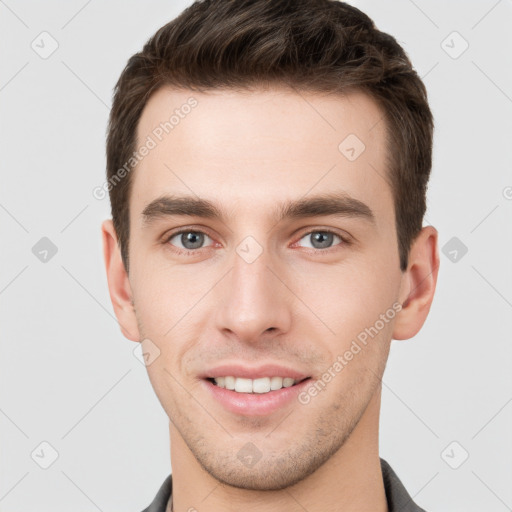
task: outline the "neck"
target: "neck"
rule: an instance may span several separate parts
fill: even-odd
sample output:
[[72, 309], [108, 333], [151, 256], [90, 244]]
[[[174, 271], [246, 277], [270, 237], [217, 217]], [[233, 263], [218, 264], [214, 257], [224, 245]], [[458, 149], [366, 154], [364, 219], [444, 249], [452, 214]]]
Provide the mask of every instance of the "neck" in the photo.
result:
[[210, 512], [221, 512], [240, 510], [247, 512], [304, 512], [388, 512], [388, 509], [380, 463], [378, 445], [378, 429], [380, 402], [380, 390], [374, 394], [359, 422], [341, 448], [325, 463], [309, 476], [296, 484], [281, 490], [258, 491], [236, 488], [220, 482], [204, 470], [192, 453], [177, 430], [170, 422], [171, 462], [173, 477], [173, 512], [182, 512], [206, 509]]

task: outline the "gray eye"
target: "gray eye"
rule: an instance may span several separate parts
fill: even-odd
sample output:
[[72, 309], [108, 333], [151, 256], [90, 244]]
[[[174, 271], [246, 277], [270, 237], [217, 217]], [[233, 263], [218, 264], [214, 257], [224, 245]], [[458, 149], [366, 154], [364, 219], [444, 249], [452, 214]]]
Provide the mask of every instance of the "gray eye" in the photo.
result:
[[184, 249], [188, 250], [192, 250], [196, 249], [201, 248], [206, 238], [211, 240], [209, 236], [204, 233], [197, 231], [183, 231], [175, 234], [169, 238], [169, 243], [176, 238], [180, 244], [173, 243], [171, 244]]
[[328, 231], [314, 231], [305, 235], [301, 240], [311, 240], [311, 245], [308, 246], [314, 249], [323, 249], [331, 247], [333, 243], [333, 239], [337, 238], [341, 241], [341, 237], [335, 234]]

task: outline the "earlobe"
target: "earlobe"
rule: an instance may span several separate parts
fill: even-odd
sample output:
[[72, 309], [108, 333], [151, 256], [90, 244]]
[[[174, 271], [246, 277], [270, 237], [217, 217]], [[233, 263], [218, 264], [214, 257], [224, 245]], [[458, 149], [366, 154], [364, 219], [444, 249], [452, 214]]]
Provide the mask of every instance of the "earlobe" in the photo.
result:
[[117, 237], [112, 220], [108, 219], [102, 223], [102, 231], [103, 251], [110, 297], [114, 310], [122, 332], [125, 337], [133, 341], [140, 341], [140, 338], [134, 309], [131, 289], [127, 273], [123, 262], [118, 244]]
[[402, 301], [402, 309], [396, 318], [392, 338], [399, 340], [411, 338], [419, 332], [427, 317], [434, 297], [440, 261], [438, 250], [438, 232], [433, 226], [425, 226], [413, 242], [410, 250], [408, 267], [402, 278], [402, 285], [400, 291], [400, 297]]

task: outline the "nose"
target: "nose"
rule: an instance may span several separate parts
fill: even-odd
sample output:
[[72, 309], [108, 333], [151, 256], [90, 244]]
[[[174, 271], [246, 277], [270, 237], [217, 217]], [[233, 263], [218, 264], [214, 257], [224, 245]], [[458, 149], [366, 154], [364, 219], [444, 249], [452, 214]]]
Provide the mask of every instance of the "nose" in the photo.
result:
[[255, 343], [272, 334], [272, 338], [286, 332], [290, 329], [292, 319], [293, 295], [285, 284], [287, 280], [283, 270], [278, 267], [267, 252], [263, 252], [255, 261], [249, 262], [238, 254], [234, 254], [233, 267], [226, 277], [222, 280], [217, 291], [219, 303], [216, 312], [217, 329], [241, 342], [250, 343]]

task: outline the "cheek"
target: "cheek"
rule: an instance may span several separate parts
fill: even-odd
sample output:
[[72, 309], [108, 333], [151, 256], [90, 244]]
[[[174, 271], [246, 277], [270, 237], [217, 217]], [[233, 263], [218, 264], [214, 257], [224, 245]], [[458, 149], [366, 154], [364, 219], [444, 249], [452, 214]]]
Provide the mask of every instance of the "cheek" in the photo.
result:
[[135, 304], [139, 316], [147, 329], [160, 336], [164, 335], [172, 325], [189, 310], [199, 282], [197, 274], [193, 276], [192, 267], [173, 265], [163, 256], [163, 251], [142, 249], [144, 245], [140, 242], [141, 249], [137, 252], [135, 250], [132, 257], [130, 281], [132, 286]]
[[337, 266], [310, 266], [306, 271], [294, 274], [294, 291], [314, 314], [313, 321], [322, 320], [325, 325], [322, 329], [334, 336], [338, 341], [348, 341], [360, 331], [371, 325], [392, 306], [397, 295], [398, 286], [396, 280], [397, 276], [390, 276], [390, 272], [370, 260], [357, 265], [347, 264]]
[[150, 281], [145, 281], [142, 285], [137, 288], [137, 294], [135, 298], [135, 305], [137, 310], [137, 314], [145, 329], [146, 336], [159, 338], [163, 337], [172, 326], [173, 322], [173, 313], [175, 307], [173, 295], [168, 293], [167, 288], [158, 283], [153, 283]]
[[191, 348], [191, 342], [204, 330], [211, 315], [208, 314], [211, 308], [217, 307], [217, 303], [211, 303], [211, 290], [218, 277], [211, 269], [200, 272], [192, 266], [171, 266], [146, 259], [144, 264], [134, 269], [132, 278], [134, 299], [137, 319], [142, 335], [156, 343], [168, 367], [177, 368], [185, 352]]

